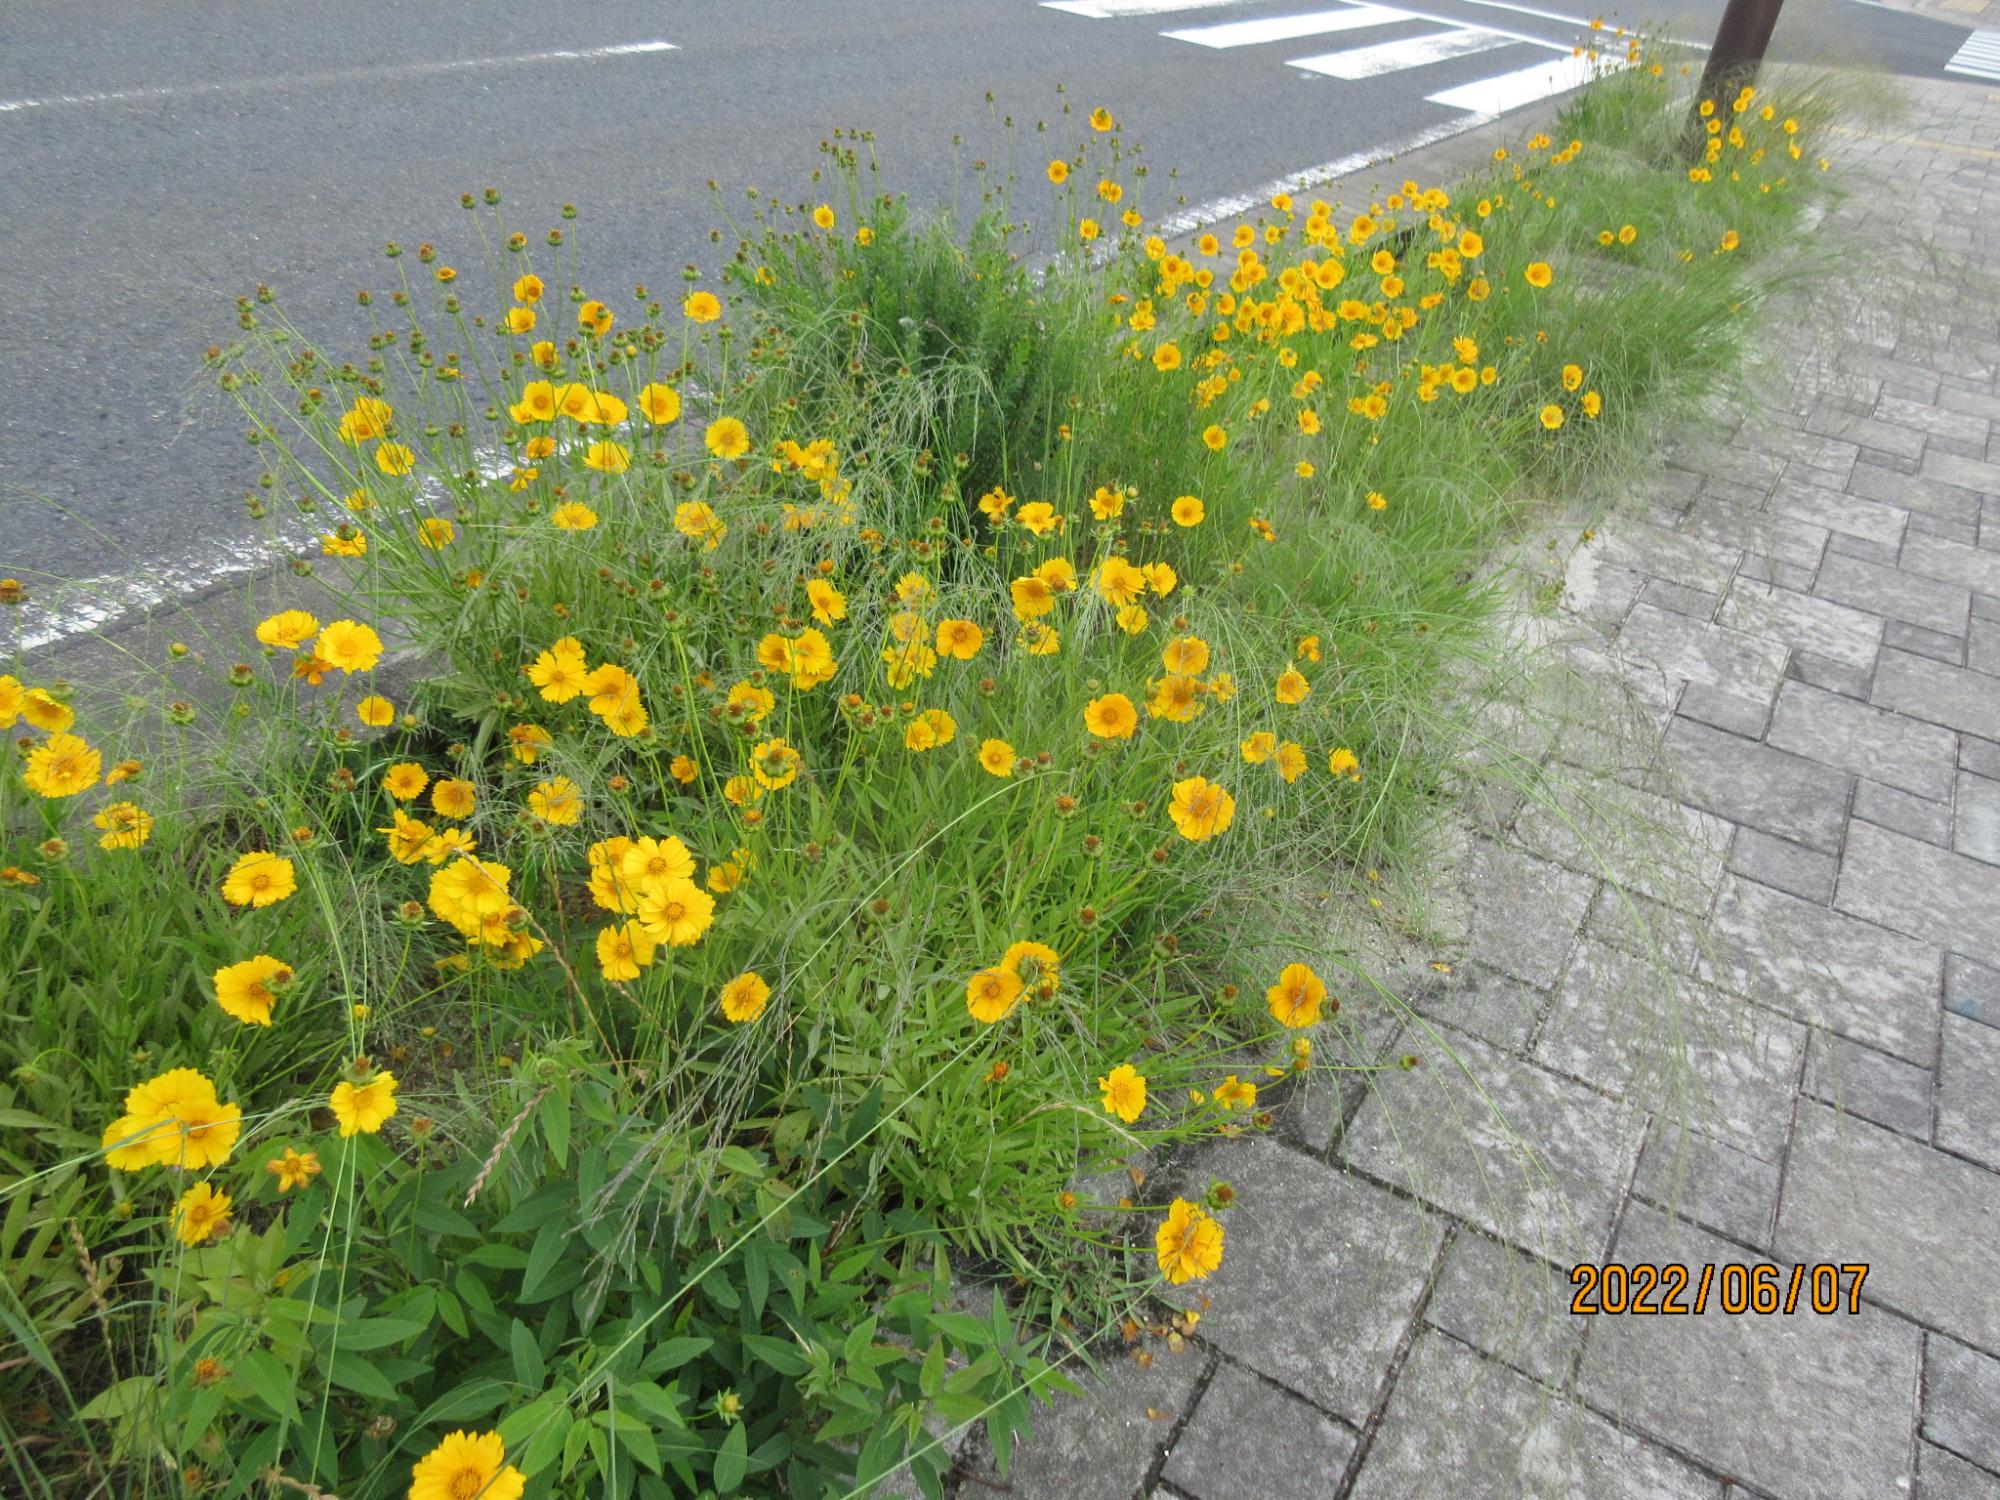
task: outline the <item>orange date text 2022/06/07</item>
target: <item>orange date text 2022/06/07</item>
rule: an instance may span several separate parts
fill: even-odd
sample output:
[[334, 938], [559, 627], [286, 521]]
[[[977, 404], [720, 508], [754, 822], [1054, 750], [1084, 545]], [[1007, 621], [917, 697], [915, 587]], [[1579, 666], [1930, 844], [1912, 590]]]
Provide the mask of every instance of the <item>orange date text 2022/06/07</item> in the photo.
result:
[[1576, 1264], [1569, 1273], [1574, 1292], [1569, 1310], [1574, 1315], [1700, 1315], [1713, 1306], [1727, 1314], [1788, 1315], [1802, 1312], [1859, 1314], [1861, 1288], [1870, 1267], [1865, 1263], [1796, 1264], [1788, 1270], [1774, 1264], [1710, 1263], [1704, 1265], [1637, 1263]]

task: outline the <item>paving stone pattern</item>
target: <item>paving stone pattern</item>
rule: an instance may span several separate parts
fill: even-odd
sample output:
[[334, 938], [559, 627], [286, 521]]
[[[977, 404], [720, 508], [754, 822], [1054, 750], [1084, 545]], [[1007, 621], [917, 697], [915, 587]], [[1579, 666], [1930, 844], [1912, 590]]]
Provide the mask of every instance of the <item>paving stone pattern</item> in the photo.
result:
[[[1488, 819], [1459, 864], [1469, 892], [1456, 972], [1413, 995], [1411, 1022], [1385, 1046], [1423, 1051], [1427, 1065], [1313, 1095], [1307, 1113], [1265, 1139], [1220, 1142], [1179, 1168], [1190, 1191], [1225, 1177], [1239, 1190], [1220, 1276], [1176, 1292], [1161, 1319], [1200, 1312], [1181, 1353], [1149, 1340], [1150, 1365], [1112, 1350], [1088, 1400], [1053, 1407], [1005, 1480], [1016, 1499], [1188, 1500], [1568, 1496], [1813, 1500], [2000, 1496], [2000, 341], [1991, 282], [1938, 269], [1995, 262], [2000, 242], [2000, 92], [1931, 82], [1895, 129], [1845, 135], [1841, 169], [1865, 179], [1816, 231], [1837, 243], [1888, 202], [1917, 254], [1877, 257], [1867, 300], [1779, 323], [1778, 378], [1667, 447], [1664, 472], [1577, 554], [1566, 583], [1579, 667], [1625, 685], [1656, 733], [1657, 759], [1639, 776], [1580, 724], [1557, 751], [1565, 764], [1596, 764], [1672, 835], [1673, 866], [1608, 886], [1570, 820], [1526, 812]], [[1618, 1264], [1867, 1264], [1854, 1309], [1830, 1314], [1733, 1315], [1714, 1294], [1702, 1316], [1572, 1316], [1572, 1262]], [[1688, 1096], [1668, 1098], [1643, 1063], [1664, 1046], [1687, 1062]], [[998, 1477], [975, 1442], [962, 1453], [955, 1494], [986, 1495]]]

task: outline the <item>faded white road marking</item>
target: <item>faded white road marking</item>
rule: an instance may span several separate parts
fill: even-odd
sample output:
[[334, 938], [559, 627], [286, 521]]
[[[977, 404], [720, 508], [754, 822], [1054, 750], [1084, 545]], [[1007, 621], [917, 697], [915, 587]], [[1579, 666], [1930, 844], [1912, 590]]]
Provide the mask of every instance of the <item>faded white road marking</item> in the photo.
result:
[[1218, 9], [1225, 6], [1243, 3], [1243, 0], [1042, 0], [1043, 7], [1091, 19], [1101, 19], [1162, 14], [1201, 9]]
[[2000, 31], [1986, 30], [1974, 30], [1957, 52], [1944, 66], [1944, 72], [2000, 81]]
[[674, 43], [656, 40], [577, 50], [554, 50], [521, 55], [362, 67], [251, 79], [48, 96], [0, 101], [0, 114], [62, 107], [131, 102], [146, 102], [320, 86], [345, 82], [419, 78], [459, 72], [523, 67], [552, 62], [583, 62], [679, 50]]

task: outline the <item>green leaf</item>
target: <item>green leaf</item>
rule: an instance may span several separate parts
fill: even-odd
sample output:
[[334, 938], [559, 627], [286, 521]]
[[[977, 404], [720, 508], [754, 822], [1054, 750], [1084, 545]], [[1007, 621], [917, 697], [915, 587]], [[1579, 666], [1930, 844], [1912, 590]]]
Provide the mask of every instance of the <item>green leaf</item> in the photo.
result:
[[509, 1338], [510, 1352], [513, 1368], [517, 1380], [527, 1391], [540, 1392], [544, 1381], [545, 1365], [536, 1338], [524, 1322], [517, 1318], [512, 1321]]
[[127, 1377], [106, 1388], [82, 1408], [79, 1414], [84, 1420], [123, 1421], [138, 1415], [149, 1396], [160, 1390], [160, 1381], [149, 1375]]
[[718, 1494], [731, 1494], [741, 1485], [747, 1466], [747, 1433], [743, 1423], [733, 1424], [715, 1456], [712, 1472], [713, 1483]]
[[361, 1319], [338, 1329], [335, 1336], [339, 1348], [358, 1352], [375, 1350], [415, 1338], [429, 1329], [427, 1323], [404, 1319], [382, 1317]]
[[435, 1423], [459, 1422], [485, 1416], [507, 1404], [513, 1394], [504, 1383], [488, 1378], [477, 1378], [459, 1385], [432, 1402], [411, 1426], [420, 1429]]
[[650, 1374], [665, 1374], [677, 1369], [713, 1348], [713, 1340], [699, 1337], [678, 1336], [666, 1340], [654, 1347], [643, 1362], [643, 1368]]
[[401, 1404], [398, 1391], [373, 1364], [356, 1354], [340, 1350], [325, 1368], [331, 1383], [372, 1399], [392, 1404]]
[[571, 1116], [570, 1104], [567, 1094], [550, 1093], [544, 1100], [538, 1111], [538, 1116], [548, 1147], [559, 1169], [566, 1169], [570, 1138]]
[[742, 1341], [745, 1351], [781, 1375], [794, 1376], [804, 1374], [808, 1367], [807, 1361], [790, 1342], [766, 1335], [744, 1334]]
[[520, 1289], [522, 1300], [534, 1300], [561, 1259], [570, 1237], [569, 1225], [552, 1221], [539, 1231], [530, 1250]]

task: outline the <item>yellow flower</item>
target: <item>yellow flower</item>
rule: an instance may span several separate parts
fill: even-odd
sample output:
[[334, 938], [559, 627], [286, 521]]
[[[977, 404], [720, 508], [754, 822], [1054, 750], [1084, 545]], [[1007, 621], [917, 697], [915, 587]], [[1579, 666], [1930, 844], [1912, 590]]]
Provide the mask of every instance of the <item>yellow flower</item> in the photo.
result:
[[1222, 787], [1198, 776], [1175, 782], [1169, 811], [1172, 819], [1183, 838], [1195, 842], [1206, 841], [1226, 831], [1231, 825], [1235, 808], [1235, 799]]
[[1580, 366], [1573, 363], [1563, 365], [1561, 372], [1561, 382], [1565, 391], [1573, 392], [1579, 389], [1583, 380], [1584, 373]]
[[397, 800], [408, 801], [421, 794], [430, 781], [428, 775], [421, 765], [412, 762], [394, 764], [385, 772], [382, 782], [383, 790]]
[[583, 809], [583, 799], [580, 787], [568, 777], [558, 776], [538, 784], [531, 790], [528, 800], [530, 811], [542, 821], [559, 826], [572, 826], [580, 821]]
[[715, 321], [721, 315], [722, 307], [718, 297], [706, 291], [691, 292], [684, 300], [683, 307], [684, 314], [690, 321], [703, 324]]
[[969, 1011], [974, 1018], [986, 1024], [995, 1024], [1011, 1012], [1022, 994], [1023, 980], [1019, 974], [1004, 966], [979, 971], [971, 977], [967, 986], [967, 1002]]
[[978, 760], [983, 769], [995, 777], [1006, 778], [1013, 774], [1017, 757], [1014, 747], [1006, 741], [998, 738], [988, 738], [981, 743], [978, 754]]
[[174, 1214], [174, 1225], [177, 1238], [186, 1245], [198, 1246], [225, 1233], [229, 1227], [232, 1200], [228, 1195], [216, 1192], [208, 1182], [201, 1182], [188, 1189], [178, 1199]]
[[578, 324], [581, 331], [601, 336], [609, 332], [614, 322], [614, 316], [602, 301], [590, 300], [580, 305], [578, 312]]
[[396, 711], [392, 701], [382, 695], [368, 695], [355, 704], [355, 711], [360, 722], [369, 727], [384, 727], [394, 722]]
[[1115, 1067], [1109, 1074], [1098, 1079], [1097, 1083], [1102, 1093], [1102, 1105], [1106, 1112], [1129, 1124], [1135, 1122], [1144, 1111], [1146, 1104], [1146, 1080], [1131, 1064]]
[[822, 230], [830, 230], [835, 227], [836, 219], [835, 212], [829, 204], [822, 203], [812, 210], [811, 217], [815, 226]]
[[690, 501], [678, 505], [675, 512], [674, 523], [676, 531], [692, 540], [703, 540], [708, 550], [715, 550], [727, 532], [727, 524], [720, 520], [713, 508], [704, 502]]
[[580, 531], [594, 528], [598, 523], [599, 517], [597, 512], [582, 502], [571, 501], [558, 506], [550, 515], [550, 522], [559, 529], [570, 531]]
[[358, 557], [366, 555], [368, 549], [367, 538], [359, 529], [350, 525], [343, 525], [333, 532], [324, 535], [321, 540], [324, 555], [342, 557]]
[[414, 453], [406, 444], [385, 442], [378, 445], [374, 455], [375, 464], [382, 473], [393, 476], [399, 476], [409, 474], [414, 466]]
[[379, 636], [370, 626], [350, 620], [337, 620], [320, 631], [314, 649], [316, 657], [345, 673], [371, 670], [379, 661], [383, 652], [383, 646]]
[[1254, 1083], [1239, 1079], [1237, 1075], [1231, 1074], [1213, 1090], [1213, 1097], [1216, 1103], [1229, 1110], [1249, 1109], [1255, 1105], [1258, 1091]]
[[281, 1156], [266, 1163], [266, 1171], [278, 1179], [278, 1191], [282, 1193], [303, 1187], [322, 1172], [322, 1168], [315, 1152], [309, 1151], [302, 1153], [288, 1146]]
[[1155, 1236], [1156, 1259], [1162, 1274], [1170, 1284], [1180, 1285], [1191, 1279], [1204, 1279], [1218, 1268], [1223, 1257], [1224, 1231], [1222, 1225], [1191, 1201], [1176, 1198]]
[[521, 1500], [527, 1478], [518, 1470], [505, 1464], [505, 1443], [498, 1432], [474, 1433], [454, 1430], [414, 1465], [407, 1500]]
[[704, 433], [704, 445], [716, 457], [726, 460], [738, 459], [750, 450], [750, 442], [747, 428], [741, 420], [733, 417], [722, 417], [709, 424]]
[[222, 884], [222, 895], [233, 905], [262, 908], [286, 899], [298, 889], [294, 869], [289, 859], [263, 851], [251, 851], [243, 854], [234, 861]]
[[129, 801], [118, 801], [106, 805], [95, 816], [92, 823], [104, 833], [99, 841], [100, 847], [109, 850], [138, 848], [148, 841], [154, 820], [151, 815]]
[[820, 624], [830, 625], [847, 616], [847, 601], [838, 589], [823, 580], [815, 578], [808, 581], [805, 590], [814, 619]]
[[1095, 131], [1101, 133], [1114, 129], [1116, 125], [1115, 119], [1109, 110], [1101, 106], [1092, 110], [1089, 119], [1090, 126]]
[[343, 416], [337, 433], [341, 440], [354, 445], [380, 437], [388, 431], [393, 417], [393, 409], [389, 403], [374, 397], [361, 397]]
[[714, 899], [689, 879], [675, 878], [654, 883], [640, 895], [636, 913], [641, 925], [655, 939], [677, 947], [691, 946], [697, 943], [713, 923]]
[[1344, 777], [1356, 781], [1361, 779], [1360, 765], [1355, 753], [1343, 746], [1330, 752], [1328, 766], [1331, 773], [1337, 777]]
[[1173, 520], [1176, 524], [1185, 528], [1191, 528], [1200, 524], [1205, 517], [1205, 505], [1201, 499], [1192, 495], [1184, 495], [1174, 500], [1170, 513]]
[[273, 1006], [282, 993], [289, 989], [293, 978], [291, 966], [265, 953], [253, 958], [219, 968], [213, 974], [217, 1003], [223, 1011], [244, 1024], [270, 1027]]
[[1084, 712], [1085, 727], [1093, 735], [1101, 739], [1130, 738], [1136, 730], [1138, 719], [1136, 707], [1128, 697], [1119, 693], [1111, 693], [1092, 700], [1086, 706]]
[[1145, 573], [1123, 556], [1114, 555], [1107, 558], [1096, 571], [1093, 581], [1099, 594], [1106, 602], [1119, 607], [1134, 604], [1146, 590], [1148, 583]]
[[966, 662], [977, 654], [983, 644], [984, 632], [975, 622], [961, 619], [947, 619], [940, 622], [936, 631], [936, 650], [941, 655]]
[[1540, 424], [1546, 429], [1552, 431], [1562, 428], [1566, 419], [1562, 408], [1555, 404], [1546, 404], [1541, 409], [1539, 415]]
[[677, 420], [681, 411], [681, 399], [674, 387], [660, 383], [651, 383], [641, 389], [637, 397], [639, 409], [652, 425], [667, 425]]
[[1279, 676], [1275, 688], [1275, 696], [1282, 705], [1294, 706], [1303, 703], [1312, 690], [1307, 678], [1293, 666], [1288, 664], [1286, 670]]
[[457, 778], [439, 779], [431, 788], [431, 807], [441, 816], [453, 819], [467, 818], [476, 810], [477, 790], [473, 781]]
[[28, 788], [44, 798], [53, 799], [75, 795], [97, 784], [101, 776], [102, 754], [79, 736], [58, 731], [30, 752], [23, 778]]
[[790, 785], [797, 777], [802, 758], [799, 751], [782, 738], [774, 738], [758, 743], [750, 753], [751, 770], [758, 782], [768, 790], [778, 790]]
[[1306, 768], [1307, 756], [1302, 746], [1295, 742], [1285, 741], [1277, 747], [1274, 758], [1279, 773], [1288, 785], [1296, 781]]
[[513, 284], [511, 291], [514, 300], [521, 303], [534, 303], [539, 301], [545, 290], [542, 280], [533, 274], [527, 274], [518, 278]]
[[1271, 759], [1276, 749], [1275, 735], [1269, 731], [1257, 731], [1241, 742], [1240, 750], [1243, 760], [1250, 764], [1261, 764]]
[[719, 997], [720, 1007], [725, 1017], [733, 1023], [746, 1023], [756, 1020], [764, 1012], [771, 994], [770, 985], [760, 976], [750, 970], [738, 975], [723, 986]]
[[657, 946], [655, 938], [637, 921], [600, 929], [596, 939], [596, 951], [602, 972], [607, 979], [617, 981], [637, 980], [643, 968], [651, 965]]
[[610, 441], [600, 441], [591, 444], [586, 451], [583, 461], [585, 467], [602, 472], [616, 474], [626, 472], [630, 466], [631, 450], [625, 445]]
[[1053, 184], [1060, 185], [1067, 181], [1070, 173], [1070, 167], [1066, 161], [1059, 159], [1053, 159], [1048, 164], [1046, 171], [1047, 178]]
[[956, 722], [950, 714], [940, 709], [930, 709], [919, 714], [907, 727], [905, 737], [906, 748], [919, 752], [939, 747], [950, 742], [956, 735]]
[[1525, 269], [1524, 276], [1529, 285], [1538, 289], [1546, 288], [1552, 284], [1553, 274], [1551, 267], [1545, 262], [1536, 261], [1529, 264]]
[[319, 632], [319, 623], [309, 612], [294, 609], [279, 612], [268, 617], [256, 627], [255, 636], [260, 643], [282, 649], [292, 650]]
[[240, 1134], [241, 1112], [237, 1106], [219, 1104], [212, 1081], [193, 1069], [180, 1068], [163, 1073], [129, 1090], [124, 1101], [124, 1114], [105, 1131], [102, 1143], [107, 1152], [107, 1164], [115, 1170], [134, 1171], [149, 1165], [177, 1166], [187, 1170], [201, 1170], [226, 1163]]
[[564, 637], [539, 654], [534, 663], [527, 668], [527, 675], [545, 700], [556, 703], [568, 702], [583, 692], [585, 682], [590, 674], [582, 645], [573, 637]]
[[1219, 452], [1227, 445], [1228, 437], [1226, 430], [1218, 424], [1211, 424], [1204, 429], [1201, 435], [1203, 443], [1211, 452]]
[[359, 1085], [344, 1079], [335, 1086], [327, 1103], [338, 1121], [340, 1137], [351, 1137], [359, 1133], [376, 1134], [390, 1118], [397, 1114], [399, 1106], [396, 1098], [397, 1082], [393, 1074], [379, 1070], [368, 1082]]
[[1317, 1024], [1327, 995], [1326, 986], [1312, 968], [1303, 963], [1294, 963], [1283, 967], [1276, 983], [1267, 989], [1267, 1003], [1272, 1017], [1287, 1027], [1298, 1029]]
[[517, 335], [528, 333], [535, 328], [537, 321], [537, 312], [531, 307], [516, 307], [509, 310], [506, 316], [506, 324], [509, 332]]

